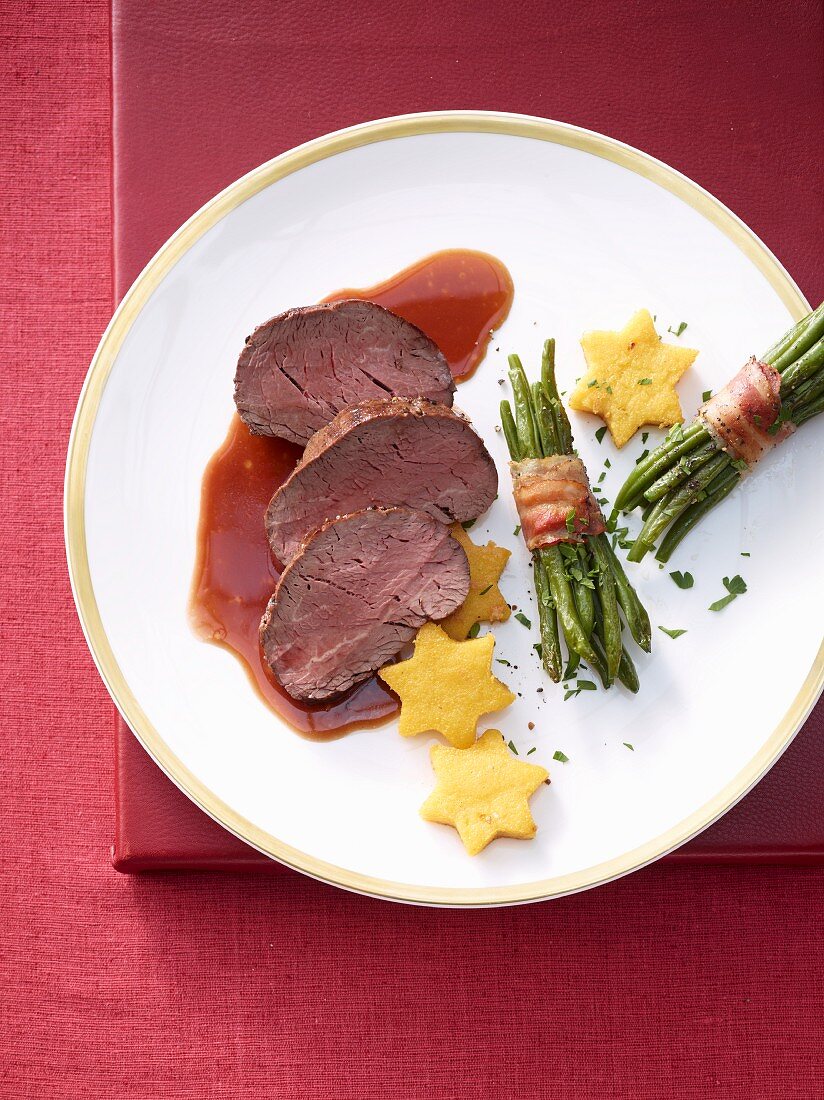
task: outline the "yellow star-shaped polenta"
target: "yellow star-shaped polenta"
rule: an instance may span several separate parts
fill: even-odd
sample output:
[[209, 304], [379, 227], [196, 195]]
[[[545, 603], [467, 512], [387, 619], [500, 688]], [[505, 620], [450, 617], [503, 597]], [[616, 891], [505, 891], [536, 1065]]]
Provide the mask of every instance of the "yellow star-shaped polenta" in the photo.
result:
[[431, 747], [431, 758], [437, 781], [435, 789], [420, 809], [420, 814], [425, 820], [451, 825], [457, 830], [468, 854], [476, 855], [494, 839], [501, 836], [528, 839], [535, 835], [536, 826], [527, 800], [549, 776], [543, 767], [517, 760], [507, 748], [499, 731], [489, 728], [468, 750], [454, 749], [436, 744]]
[[581, 341], [588, 369], [569, 398], [569, 405], [572, 409], [594, 413], [605, 420], [615, 445], [621, 448], [642, 425], [668, 426], [680, 422], [683, 418], [675, 384], [698, 356], [696, 350], [664, 343], [658, 335], [649, 312], [643, 308], [635, 314], [622, 331], [594, 331], [583, 334]]
[[470, 578], [470, 587], [468, 595], [462, 605], [440, 623], [443, 630], [454, 640], [465, 640], [474, 624], [481, 622], [502, 622], [508, 619], [511, 612], [500, 591], [497, 583], [511, 554], [509, 550], [488, 541], [485, 547], [474, 544], [460, 523], [455, 523], [451, 529], [451, 534], [465, 550], [469, 564]]
[[435, 623], [426, 623], [417, 634], [413, 658], [381, 669], [378, 674], [401, 699], [399, 731], [405, 737], [429, 731], [439, 732], [456, 748], [468, 748], [475, 740], [477, 721], [481, 715], [499, 710], [509, 705], [516, 696], [491, 674], [491, 667], [494, 639], [491, 633], [466, 641], [454, 641]]

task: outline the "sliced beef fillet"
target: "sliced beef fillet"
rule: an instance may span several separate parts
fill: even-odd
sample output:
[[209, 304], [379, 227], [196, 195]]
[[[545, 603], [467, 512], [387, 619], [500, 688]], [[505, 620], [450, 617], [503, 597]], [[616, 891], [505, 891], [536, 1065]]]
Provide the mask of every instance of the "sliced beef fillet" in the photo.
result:
[[248, 337], [238, 362], [235, 378], [235, 403], [241, 417], [253, 433], [281, 437], [304, 445], [313, 433], [331, 420], [344, 406], [372, 398], [421, 396], [448, 406], [453, 402], [454, 384], [448, 363], [434, 342], [418, 328], [380, 306], [357, 300], [343, 301], [291, 309], [260, 326]]
[[327, 522], [307, 540], [285, 570], [262, 618], [260, 632], [262, 650], [275, 676], [292, 697], [306, 701], [322, 701], [345, 691], [390, 661], [428, 619], [441, 620], [462, 604], [469, 590], [469, 566], [463, 549], [450, 535], [447, 527], [425, 513], [402, 508], [365, 510]]
[[278, 560], [287, 563], [305, 537], [329, 518], [375, 506], [404, 506], [426, 512], [444, 523], [475, 519], [491, 505], [498, 490], [497, 470], [480, 437], [461, 413], [425, 401], [396, 399], [366, 401], [346, 408], [310, 439], [299, 465], [275, 494], [266, 513], [266, 527], [271, 549]]

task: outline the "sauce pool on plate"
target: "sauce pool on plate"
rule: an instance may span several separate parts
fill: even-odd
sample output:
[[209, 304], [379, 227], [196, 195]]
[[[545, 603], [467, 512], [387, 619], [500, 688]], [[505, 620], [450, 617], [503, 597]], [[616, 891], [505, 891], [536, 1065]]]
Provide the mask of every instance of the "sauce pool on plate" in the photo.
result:
[[365, 289], [343, 289], [327, 297], [324, 302], [352, 298], [379, 304], [418, 327], [436, 343], [446, 358], [457, 382], [469, 378], [483, 358], [492, 332], [507, 318], [514, 295], [512, 279], [506, 267], [494, 257], [482, 252], [455, 249], [434, 253], [383, 282]]
[[[191, 618], [196, 631], [205, 640], [228, 649], [241, 660], [259, 694], [272, 709], [304, 735], [320, 738], [337, 736], [349, 729], [381, 722], [399, 711], [395, 698], [375, 676], [332, 703], [308, 705], [290, 698], [274, 679], [260, 651], [258, 625], [281, 571], [272, 559], [264, 529], [264, 514], [270, 499], [295, 466], [302, 452], [298, 446], [279, 439], [252, 435], [236, 414], [224, 442], [211, 458], [203, 475], [196, 561], [190, 605]], [[513, 299], [513, 285], [507, 269], [491, 255], [467, 250], [451, 250], [431, 255], [372, 288], [338, 291], [324, 300], [352, 297], [380, 304], [422, 329], [441, 348], [457, 381], [470, 377], [484, 356], [492, 331], [506, 318]]]

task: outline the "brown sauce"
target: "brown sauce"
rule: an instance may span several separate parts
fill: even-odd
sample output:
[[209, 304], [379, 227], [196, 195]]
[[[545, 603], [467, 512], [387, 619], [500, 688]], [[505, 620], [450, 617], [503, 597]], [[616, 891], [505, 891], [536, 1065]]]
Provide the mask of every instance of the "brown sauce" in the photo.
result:
[[[271, 557], [262, 519], [272, 495], [300, 459], [301, 448], [282, 440], [252, 435], [235, 414], [224, 442], [211, 458], [203, 475], [196, 561], [190, 607], [193, 625], [202, 639], [224, 647], [240, 658], [262, 699], [302, 734], [322, 739], [337, 736], [351, 728], [379, 723], [397, 712], [398, 702], [375, 676], [332, 703], [310, 705], [291, 699], [274, 679], [260, 651], [258, 631], [260, 620], [280, 573]], [[364, 290], [341, 290], [325, 300], [351, 296], [381, 304], [418, 326], [441, 347], [457, 380], [471, 375], [484, 355], [492, 330], [505, 319], [513, 298], [512, 281], [505, 267], [493, 257], [478, 252], [453, 250], [434, 254], [375, 287]]]
[[354, 298], [380, 304], [418, 327], [438, 345], [449, 363], [455, 380], [464, 380], [472, 375], [485, 354], [492, 332], [507, 318], [514, 296], [512, 278], [505, 266], [493, 256], [482, 252], [456, 249], [434, 253], [385, 281], [365, 289], [344, 289], [326, 297], [325, 301]]

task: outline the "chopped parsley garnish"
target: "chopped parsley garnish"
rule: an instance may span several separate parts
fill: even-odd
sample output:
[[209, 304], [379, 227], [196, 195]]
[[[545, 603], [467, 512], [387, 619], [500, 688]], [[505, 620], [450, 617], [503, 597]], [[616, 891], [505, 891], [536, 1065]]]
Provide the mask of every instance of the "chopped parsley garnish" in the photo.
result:
[[521, 526], [519, 523], [515, 528], [513, 532], [514, 536], [518, 536], [520, 534], [521, 530]]
[[629, 749], [630, 751], [634, 751], [634, 747], [631, 743], [625, 742], [623, 742], [623, 745]]
[[719, 600], [710, 605], [709, 610], [716, 612], [721, 610], [725, 607], [740, 595], [746, 593], [747, 589], [747, 585], [739, 574], [732, 578], [724, 577], [723, 584], [727, 591], [727, 595]]
[[676, 585], [682, 589], [689, 589], [693, 587], [694, 579], [691, 573], [687, 572], [673, 571], [670, 576]]
[[787, 406], [781, 405], [778, 416], [771, 426], [767, 430], [768, 434], [772, 436], [777, 434], [784, 423], [788, 421], [790, 415]]
[[500, 658], [496, 658], [496, 663], [499, 663], [507, 667], [511, 667], [510, 663], [508, 660]]
[[649, 432], [643, 432], [642, 435], [642, 444], [646, 444], [647, 441], [649, 437]]
[[645, 378], [643, 379], [638, 380], [638, 384], [641, 385], [649, 385], [653, 382], [651, 378]]
[[630, 540], [626, 537], [629, 532], [629, 528], [625, 526], [620, 527], [616, 527], [611, 540], [613, 549], [615, 549], [616, 545], [623, 549], [629, 549], [632, 547], [634, 540]]
[[711, 398], [712, 394], [712, 390], [704, 390], [702, 396], [702, 400], [705, 402]]
[[611, 463], [609, 459], [607, 457], [604, 462], [604, 466], [607, 470], [611, 468]]
[[659, 629], [671, 638], [676, 639], [686, 633], [686, 629], [669, 629], [659, 624]]
[[528, 629], [531, 629], [531, 622], [523, 613], [519, 611], [514, 616], [516, 620], [517, 620]]
[[606, 393], [610, 395], [613, 393], [611, 385], [607, 385], [606, 388]]
[[741, 552], [740, 556], [746, 557], [750, 557], [751, 556], [750, 552]]
[[595, 435], [597, 440], [600, 445], [607, 430], [606, 424], [600, 428], [596, 430]]
[[476, 622], [471, 627], [468, 633], [467, 638], [471, 639], [477, 637], [479, 633], [480, 627], [480, 623]]
[[569, 758], [567, 755], [560, 750], [556, 750], [553, 755], [553, 759], [562, 763], [568, 762]]
[[534, 746], [530, 748], [526, 754], [527, 756], [530, 755], [536, 751], [536, 747]]
[[508, 746], [511, 752], [516, 755], [519, 755], [517, 750], [512, 740], [508, 741]]
[[475, 518], [467, 521], [462, 522], [461, 527], [462, 525], [463, 529], [468, 531], [472, 528], [476, 521]]
[[680, 442], [684, 436], [683, 423], [677, 423], [671, 428], [665, 437], [666, 441], [672, 442], [673, 441]]
[[644, 449], [635, 462], [636, 465], [640, 464], [649, 454], [649, 449]]
[[681, 336], [688, 326], [687, 323], [683, 321], [679, 323], [677, 330], [670, 327], [669, 326], [667, 331], [673, 334], [677, 337]]
[[571, 679], [577, 669], [580, 662], [580, 659], [577, 654], [570, 658], [564, 671], [562, 678], [565, 681]]
[[596, 684], [594, 682], [587, 680], [581, 680], [579, 678], [576, 682], [576, 686], [578, 690], [597, 690]]
[[493, 585], [491, 584], [485, 588], [481, 591], [479, 592], [479, 596], [482, 596], [486, 594], [492, 589]]
[[567, 514], [565, 522], [566, 529], [570, 535], [575, 533], [576, 508], [572, 508]]
[[598, 387], [598, 383], [597, 379], [594, 379], [587, 384], [587, 388]]
[[539, 658], [542, 659], [543, 655], [543, 650], [542, 643], [534, 643], [533, 648], [537, 653]]

